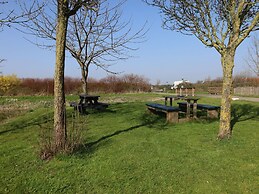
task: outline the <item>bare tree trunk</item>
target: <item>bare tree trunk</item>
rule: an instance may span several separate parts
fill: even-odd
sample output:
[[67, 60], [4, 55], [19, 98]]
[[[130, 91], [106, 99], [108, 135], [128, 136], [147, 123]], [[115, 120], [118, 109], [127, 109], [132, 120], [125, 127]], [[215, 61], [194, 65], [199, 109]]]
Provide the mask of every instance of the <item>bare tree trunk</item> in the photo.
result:
[[82, 86], [83, 92], [84, 94], [88, 94], [88, 79], [87, 81], [88, 77], [88, 66], [85, 66], [84, 64], [82, 65], [81, 66], [81, 73], [82, 77], [81, 82], [82, 80]]
[[88, 82], [86, 81], [84, 81], [83, 86], [83, 90], [84, 94], [88, 94]]
[[56, 40], [56, 63], [55, 68], [54, 91], [54, 119], [55, 141], [55, 151], [58, 152], [64, 150], [66, 142], [66, 134], [65, 105], [64, 82], [64, 78], [65, 56], [65, 48], [68, 17], [66, 16], [67, 4], [63, 2], [66, 2], [61, 0], [62, 1], [58, 1], [58, 16]]
[[221, 55], [221, 61], [223, 69], [223, 79], [222, 96], [221, 103], [220, 122], [220, 126], [218, 136], [219, 139], [230, 138], [231, 136], [232, 129], [231, 128], [231, 111], [232, 91], [233, 91], [232, 86], [232, 78], [234, 63], [234, 59], [235, 51], [228, 51]]

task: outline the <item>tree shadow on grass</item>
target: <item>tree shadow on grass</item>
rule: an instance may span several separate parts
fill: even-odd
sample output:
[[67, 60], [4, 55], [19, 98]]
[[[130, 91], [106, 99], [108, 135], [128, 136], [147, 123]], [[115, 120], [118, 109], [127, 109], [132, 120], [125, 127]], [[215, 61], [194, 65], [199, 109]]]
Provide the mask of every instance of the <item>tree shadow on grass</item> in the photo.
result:
[[[32, 118], [28, 118], [21, 120], [21, 119], [14, 122], [9, 123], [5, 124], [4, 123], [5, 130], [1, 131], [0, 130], [0, 135], [2, 135], [9, 132], [13, 132], [20, 131], [26, 128], [26, 127], [33, 126], [39, 126], [41, 129], [42, 125], [44, 125], [48, 123], [53, 121], [53, 118], [49, 115], [43, 115], [39, 118], [40, 117]], [[23, 118], [22, 116], [21, 118]]]
[[151, 128], [159, 126], [160, 129], [162, 129], [166, 127], [168, 125], [164, 122], [163, 121], [164, 119], [165, 118], [154, 115], [148, 114], [150, 113], [145, 113], [139, 118], [137, 119], [140, 120], [140, 124], [124, 129], [118, 130], [110, 134], [103, 136], [95, 141], [89, 142], [85, 144], [80, 147], [79, 148], [77, 153], [80, 154], [86, 154], [84, 153], [90, 154], [94, 152], [101, 146], [103, 146], [107, 144], [110, 139], [118, 135], [129, 132], [142, 127], [147, 127]]
[[[22, 116], [20, 116], [20, 119], [18, 119], [12, 122], [4, 124], [2, 124], [4, 129], [5, 130], [0, 131], [0, 136], [9, 132], [13, 132], [20, 131], [27, 127], [32, 126], [37, 126], [41, 128], [46, 124], [51, 123], [53, 123], [53, 113], [48, 113], [46, 114], [42, 114], [31, 118], [27, 118], [26, 115]], [[116, 113], [116, 111], [107, 109], [102, 109], [104, 110], [91, 110], [86, 114], [82, 114], [82, 116], [89, 114], [93, 114], [112, 113]], [[67, 118], [71, 117], [71, 114], [75, 114], [76, 113], [75, 111], [71, 109], [67, 109]], [[26, 113], [29, 114], [31, 113]]]
[[[141, 116], [141, 117], [137, 118], [140, 122], [139, 121], [140, 124], [124, 129], [118, 130], [110, 134], [103, 136], [95, 141], [89, 142], [83, 145], [78, 151], [78, 153], [85, 153], [90, 154], [94, 152], [101, 146], [103, 146], [107, 144], [110, 139], [118, 135], [129, 132], [136, 129], [143, 127], [153, 128], [157, 128], [160, 130], [166, 129], [168, 125], [165, 122], [164, 116], [157, 114], [159, 115], [149, 114], [151, 113], [146, 113]], [[236, 123], [248, 120], [253, 119], [259, 118], [259, 107], [253, 106], [248, 104], [238, 105], [236, 104], [232, 106], [232, 111], [231, 130], [233, 130], [234, 126]], [[215, 119], [212, 119], [208, 121], [211, 122], [215, 121]]]
[[236, 123], [249, 120], [258, 118], [259, 120], [259, 107], [253, 106], [248, 104], [244, 104], [240, 105], [241, 104], [234, 104], [236, 105], [232, 105], [232, 109], [231, 114], [232, 117], [231, 122], [231, 132], [232, 132]]

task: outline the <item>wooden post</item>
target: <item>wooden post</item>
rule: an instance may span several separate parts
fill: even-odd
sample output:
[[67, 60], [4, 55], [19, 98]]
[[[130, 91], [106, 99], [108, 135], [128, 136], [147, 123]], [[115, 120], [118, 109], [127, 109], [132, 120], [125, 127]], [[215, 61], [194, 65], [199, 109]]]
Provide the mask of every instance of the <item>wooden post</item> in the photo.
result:
[[192, 88], [192, 96], [194, 96], [195, 92], [195, 88]]
[[193, 107], [193, 117], [196, 118], [197, 118], [197, 100], [194, 100]]
[[187, 118], [189, 119], [190, 117], [190, 108], [191, 110], [190, 104], [190, 100], [187, 100], [187, 104], [186, 117]]
[[165, 97], [165, 106], [167, 106], [167, 97]]
[[179, 122], [178, 113], [179, 112], [167, 112], [166, 114], [166, 118], [167, 122], [172, 123], [178, 123]]
[[207, 110], [207, 117], [210, 118], [218, 118], [218, 114], [219, 115], [217, 110]]

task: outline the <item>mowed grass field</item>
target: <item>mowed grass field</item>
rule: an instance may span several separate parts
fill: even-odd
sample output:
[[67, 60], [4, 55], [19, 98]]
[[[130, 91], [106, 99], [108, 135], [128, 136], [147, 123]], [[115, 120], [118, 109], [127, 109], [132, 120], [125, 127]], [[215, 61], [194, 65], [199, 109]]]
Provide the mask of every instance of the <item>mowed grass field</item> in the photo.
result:
[[[220, 141], [216, 139], [220, 120], [212, 120], [202, 119], [195, 121], [176, 124], [165, 124], [165, 117], [147, 113], [145, 103], [154, 101], [163, 104], [163, 94], [113, 94], [109, 95], [101, 95], [100, 101], [108, 102], [111, 106], [105, 111], [90, 111], [89, 114], [72, 119], [73, 111], [72, 107], [67, 107], [67, 121], [69, 130], [76, 128], [81, 130], [84, 146], [72, 155], [59, 155], [48, 161], [43, 161], [38, 157], [41, 143], [40, 135], [46, 133], [53, 128], [53, 106], [52, 97], [43, 96], [37, 97], [0, 97], [0, 193], [148, 193], [259, 193], [259, 103], [254, 103], [243, 101], [234, 101], [232, 118], [233, 136], [230, 140]], [[200, 98], [199, 103], [219, 105], [220, 99]], [[78, 96], [67, 96], [67, 102], [78, 100]]]

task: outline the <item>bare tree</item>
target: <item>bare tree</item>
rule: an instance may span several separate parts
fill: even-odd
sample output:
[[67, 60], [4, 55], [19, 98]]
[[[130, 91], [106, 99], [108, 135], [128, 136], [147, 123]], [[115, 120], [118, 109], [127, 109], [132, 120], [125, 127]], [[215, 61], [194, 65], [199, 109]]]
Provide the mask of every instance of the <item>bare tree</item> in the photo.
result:
[[[48, 1], [46, 5], [41, 9], [41, 13], [36, 16], [32, 14], [28, 14], [30, 23], [25, 25], [25, 27], [29, 28], [33, 34], [41, 38], [45, 37], [44, 31], [48, 30], [50, 26], [53, 27], [52, 30], [55, 30], [56, 52], [55, 75], [54, 80], [54, 117], [55, 145], [54, 152], [61, 152], [65, 150], [67, 141], [66, 136], [67, 136], [66, 127], [65, 95], [64, 90], [64, 78], [65, 58], [65, 54], [67, 31], [68, 21], [70, 17], [74, 15], [81, 9], [88, 10], [95, 6], [96, 2], [95, 0], [65, 0], [67, 1], [59, 0], [54, 1]], [[51, 20], [46, 16], [50, 14], [49, 16], [54, 18], [58, 22], [50, 23], [47, 22]], [[23, 7], [24, 10], [27, 11], [26, 7]]]
[[232, 131], [230, 122], [231, 120], [231, 105], [232, 77], [234, 65], [234, 59], [237, 48], [241, 43], [250, 33], [250, 32], [258, 29], [259, 17], [259, 5], [258, 0], [215, 0], [211, 1], [205, 0], [143, 0], [152, 6], [158, 7], [163, 15], [164, 20], [163, 23], [164, 28], [171, 30], [175, 30], [184, 34], [193, 35], [197, 37], [203, 44], [209, 47], [213, 47], [218, 51], [221, 56], [221, 63], [223, 71], [223, 84], [221, 105], [220, 122], [218, 137], [220, 139], [230, 137]]
[[[0, 59], [0, 63], [4, 62], [6, 60], [4, 59]], [[0, 75], [2, 75], [2, 71], [0, 69]], [[0, 67], [1, 67], [1, 66], [0, 65]]]
[[5, 8], [8, 3], [8, 1], [0, 1], [0, 31], [2, 31], [4, 26], [9, 26], [12, 22], [16, 21], [18, 16], [14, 16], [13, 14], [14, 10], [10, 10], [6, 11]]
[[0, 59], [0, 63], [4, 62], [6, 60], [4, 59]]
[[[32, 14], [37, 15], [37, 14], [42, 6], [37, 7], [37, 9], [35, 9], [33, 2], [32, 5], [27, 9], [27, 13], [21, 12], [17, 10], [11, 9], [6, 8], [11, 6], [7, 5], [9, 4], [9, 1], [0, 1], [0, 32], [4, 30], [4, 27], [11, 27], [12, 24], [20, 24], [28, 22], [28, 20], [24, 18], [26, 17], [24, 16], [28, 16], [28, 14]], [[0, 63], [1, 63], [6, 60], [4, 59], [0, 59]]]
[[95, 4], [94, 0], [84, 0], [86, 1], [76, 0], [78, 1], [73, 0], [69, 1], [57, 0], [57, 16], [56, 49], [56, 63], [55, 67], [54, 90], [54, 118], [55, 140], [55, 146], [56, 152], [64, 151], [66, 144], [66, 138], [67, 132], [66, 134], [65, 105], [64, 80], [65, 55], [66, 40], [68, 21], [69, 17], [70, 17], [77, 13], [77, 11], [83, 7], [86, 10], [90, 8]]
[[[35, 6], [36, 2], [34, 1], [32, 1], [30, 7], [27, 8], [26, 12], [24, 12], [20, 9], [16, 9], [12, 8], [12, 5], [8, 5], [11, 3], [7, 0], [3, 1], [0, 1], [0, 31], [2, 31], [5, 26], [10, 27], [11, 27], [12, 24], [22, 24], [28, 22], [28, 16], [31, 15], [37, 16], [37, 15], [45, 4], [44, 2], [37, 4], [39, 6]], [[14, 4], [22, 4], [23, 2], [19, 0], [12, 2]]]
[[252, 43], [250, 47], [248, 49], [248, 59], [246, 61], [247, 64], [252, 71], [259, 77], [259, 38], [256, 36], [255, 35], [252, 39]]
[[111, 64], [119, 60], [125, 60], [130, 57], [129, 52], [137, 49], [135, 46], [136, 43], [140, 43], [143, 39], [146, 32], [144, 30], [144, 26], [133, 34], [131, 27], [129, 26], [130, 22], [120, 22], [123, 13], [119, 10], [125, 1], [123, 1], [113, 6], [110, 6], [107, 0], [100, 0], [96, 10], [88, 10], [88, 12], [80, 11], [72, 17], [69, 23], [69, 27], [67, 43], [66, 47], [74, 58], [76, 59], [81, 69], [83, 87], [83, 91], [87, 94], [87, 81], [89, 70], [89, 66], [92, 64], [110, 73], [115, 73], [108, 69]]
[[[69, 18], [67, 35], [66, 48], [71, 54], [73, 58], [75, 58], [81, 69], [82, 85], [83, 92], [87, 94], [87, 82], [90, 65], [94, 65], [110, 73], [116, 73], [109, 70], [110, 65], [111, 65], [119, 60], [125, 60], [131, 57], [128, 51], [133, 51], [139, 49], [134, 46], [138, 43], [142, 42], [146, 32], [144, 24], [142, 28], [135, 32], [134, 33], [130, 25], [130, 21], [125, 22], [121, 22], [122, 14], [120, 10], [124, 4], [125, 0], [119, 2], [111, 5], [108, 0], [99, 0], [94, 9], [82, 10], [84, 9], [79, 10], [76, 14]], [[37, 26], [37, 30], [33, 29], [33, 32], [37, 31], [37, 36], [45, 39], [56, 40], [56, 24], [55, 17], [45, 13], [42, 18], [34, 21], [33, 27]], [[40, 46], [52, 48], [54, 45], [43, 45], [37, 44]]]
[[[9, 24], [13, 19], [10, 19], [11, 15], [11, 13], [8, 13], [6, 14], [3, 9], [4, 5], [8, 3], [7, 1], [0, 1], [0, 5], [1, 9], [0, 14], [0, 32], [4, 30], [3, 29], [4, 26]], [[0, 59], [0, 63], [4, 62], [6, 60], [4, 59]], [[2, 71], [0, 71], [0, 74], [2, 74]]]

